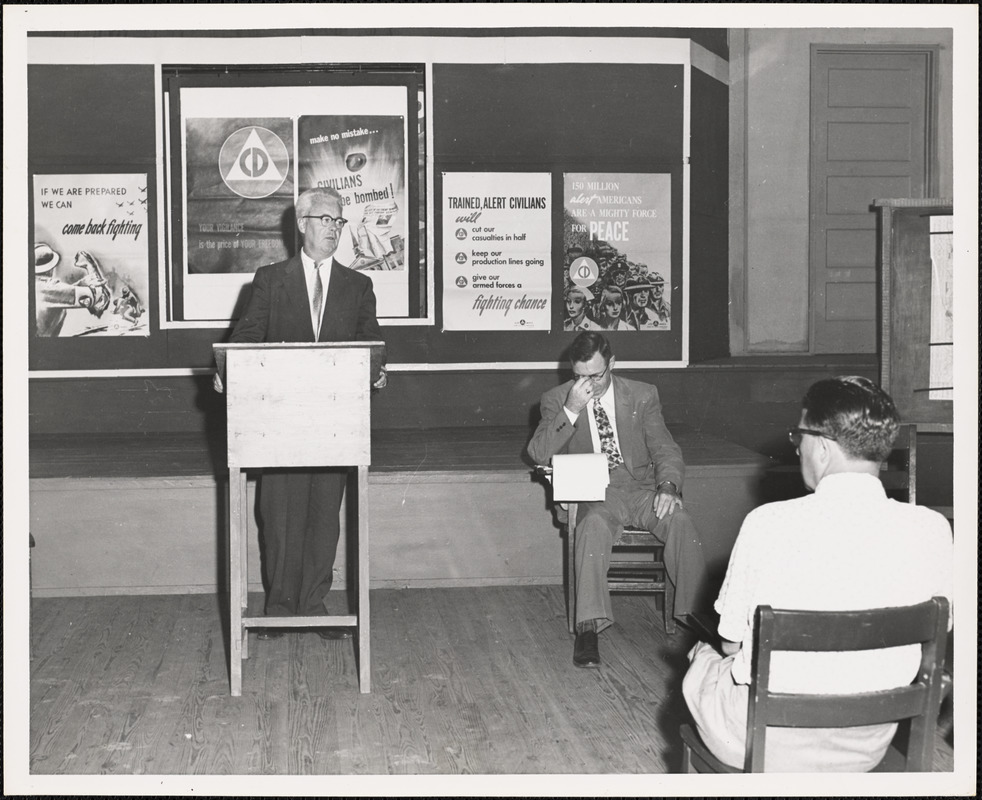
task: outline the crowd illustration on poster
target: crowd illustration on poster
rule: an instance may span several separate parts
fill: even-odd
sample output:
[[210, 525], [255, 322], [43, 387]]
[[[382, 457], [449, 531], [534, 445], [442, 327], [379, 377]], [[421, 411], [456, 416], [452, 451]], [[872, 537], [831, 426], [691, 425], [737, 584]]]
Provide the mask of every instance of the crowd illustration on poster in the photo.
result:
[[[564, 276], [565, 330], [618, 330], [622, 331], [667, 330], [671, 328], [671, 307], [665, 296], [665, 279], [660, 273], [652, 271], [645, 264], [632, 261], [602, 240], [590, 240], [580, 244], [572, 244], [566, 247]], [[584, 258], [594, 262], [596, 278], [593, 289], [576, 284], [571, 277], [584, 263]], [[594, 274], [588, 269], [583, 275]]]
[[147, 242], [147, 175], [100, 174], [96, 175], [35, 175], [34, 249], [35, 335], [42, 338], [62, 338], [84, 336], [148, 336], [149, 252]]

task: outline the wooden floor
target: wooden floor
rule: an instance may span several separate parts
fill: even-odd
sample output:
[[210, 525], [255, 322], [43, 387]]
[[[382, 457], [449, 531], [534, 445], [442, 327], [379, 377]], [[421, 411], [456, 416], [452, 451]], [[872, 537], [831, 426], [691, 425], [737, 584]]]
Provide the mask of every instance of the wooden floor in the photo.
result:
[[[275, 641], [250, 641], [250, 657], [244, 664], [242, 697], [229, 696], [224, 616], [215, 595], [124, 596], [35, 599], [33, 606], [33, 655], [30, 680], [30, 770], [32, 775], [454, 775], [640, 774], [678, 772], [680, 763], [678, 728], [686, 713], [679, 689], [693, 635], [683, 630], [667, 638], [651, 597], [614, 596], [617, 625], [601, 636], [602, 669], [578, 670], [571, 663], [572, 641], [566, 630], [563, 594], [559, 585], [447, 589], [373, 590], [372, 694], [359, 694], [353, 641], [324, 641], [312, 632], [289, 634]], [[939, 740], [935, 771], [951, 771], [951, 747]]]

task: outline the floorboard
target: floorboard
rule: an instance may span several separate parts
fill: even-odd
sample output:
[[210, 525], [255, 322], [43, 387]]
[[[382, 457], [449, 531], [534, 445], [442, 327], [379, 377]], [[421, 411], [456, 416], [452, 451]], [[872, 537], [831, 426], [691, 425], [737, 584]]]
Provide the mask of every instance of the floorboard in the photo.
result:
[[[244, 662], [242, 697], [229, 696], [225, 632], [219, 600], [215, 595], [81, 597], [35, 599], [33, 607], [34, 658], [31, 663], [30, 772], [35, 775], [448, 775], [655, 774], [679, 771], [681, 756], [677, 731], [686, 714], [679, 689], [693, 635], [683, 630], [668, 638], [651, 597], [614, 596], [618, 624], [601, 637], [603, 668], [579, 671], [571, 663], [572, 641], [567, 632], [561, 586], [511, 586], [455, 589], [373, 590], [373, 692], [359, 693], [353, 641], [324, 641], [312, 632], [292, 633], [271, 641], [250, 640], [250, 658]], [[939, 740], [935, 771], [951, 770], [951, 747]]]

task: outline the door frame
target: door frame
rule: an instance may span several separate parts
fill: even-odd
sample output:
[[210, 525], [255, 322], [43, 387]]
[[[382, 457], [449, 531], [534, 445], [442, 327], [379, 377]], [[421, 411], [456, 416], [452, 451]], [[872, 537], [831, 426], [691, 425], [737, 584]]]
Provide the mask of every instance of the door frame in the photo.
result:
[[[813, 106], [811, 92], [816, 60], [821, 54], [894, 54], [903, 55], [922, 54], [926, 56], [924, 174], [924, 197], [937, 196], [939, 189], [940, 165], [938, 161], [939, 109], [939, 68], [941, 47], [937, 45], [871, 44], [864, 45], [811, 43], [810, 47], [809, 64], [809, 114]], [[814, 217], [814, 180], [812, 143], [815, 120], [811, 116], [809, 120], [808, 187], [809, 198], [808, 265], [808, 354], [815, 354], [816, 327], [811, 288], [813, 255], [811, 243], [813, 239], [812, 221]], [[882, 276], [878, 262], [876, 268], [877, 287], [875, 297], [880, 297]], [[879, 307], [877, 307], [877, 331], [882, 327]], [[879, 231], [877, 231], [877, 255], [879, 252]]]

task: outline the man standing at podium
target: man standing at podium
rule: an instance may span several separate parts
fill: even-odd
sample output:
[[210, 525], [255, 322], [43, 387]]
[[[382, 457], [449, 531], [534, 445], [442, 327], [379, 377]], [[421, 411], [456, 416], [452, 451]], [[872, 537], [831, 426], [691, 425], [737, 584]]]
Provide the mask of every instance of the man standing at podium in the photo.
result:
[[[333, 260], [344, 224], [340, 194], [332, 188], [314, 188], [301, 193], [296, 204], [297, 225], [304, 243], [299, 254], [285, 261], [257, 269], [245, 312], [234, 328], [229, 341], [236, 343], [364, 341], [382, 341], [377, 315], [372, 279]], [[264, 469], [258, 488], [263, 546], [268, 585], [265, 611], [268, 616], [325, 616], [340, 530], [339, 513], [348, 472], [344, 468], [294, 469]], [[325, 640], [351, 637], [348, 628], [320, 628], [317, 632]], [[257, 638], [264, 640], [282, 636], [280, 629], [262, 629]], [[384, 365], [373, 387], [383, 388], [387, 381]], [[219, 369], [213, 385], [220, 393], [224, 390]]]

